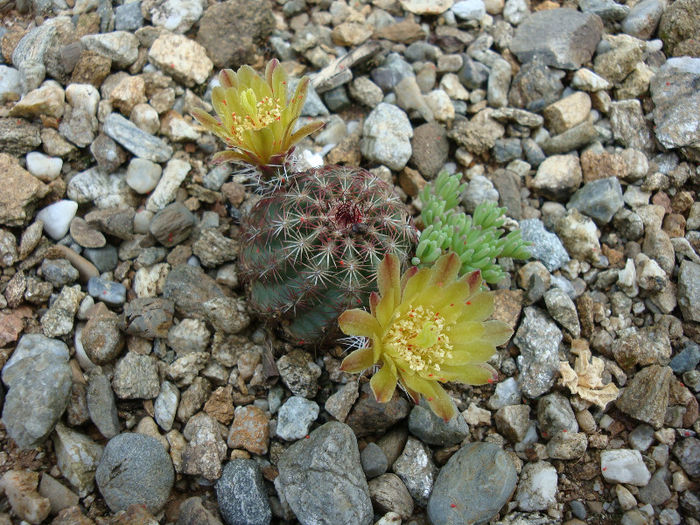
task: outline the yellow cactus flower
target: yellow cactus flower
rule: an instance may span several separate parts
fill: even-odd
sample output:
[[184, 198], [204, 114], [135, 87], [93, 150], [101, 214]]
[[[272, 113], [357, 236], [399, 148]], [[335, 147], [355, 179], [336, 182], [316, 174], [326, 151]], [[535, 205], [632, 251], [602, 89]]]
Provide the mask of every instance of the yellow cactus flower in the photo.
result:
[[216, 118], [201, 110], [194, 110], [193, 115], [206, 129], [220, 137], [230, 149], [214, 154], [214, 162], [241, 161], [262, 167], [272, 165], [281, 164], [297, 142], [322, 127], [323, 122], [313, 122], [293, 131], [305, 101], [309, 83], [308, 76], [299, 82], [291, 99], [287, 100], [287, 75], [277, 60], [273, 59], [267, 65], [264, 79], [249, 66], [244, 65], [236, 72], [229, 69], [222, 70], [219, 77], [221, 85], [214, 88], [212, 94], [212, 103], [216, 114]]
[[420, 395], [424, 396], [435, 413], [447, 421], [455, 415], [455, 408], [449, 396], [439, 383], [450, 381], [476, 385], [496, 381], [497, 373], [486, 361], [493, 355], [497, 346], [509, 340], [513, 330], [503, 322], [494, 320], [487, 321], [493, 310], [493, 293], [481, 290], [482, 279], [479, 270], [456, 279], [461, 265], [456, 253], [449, 253], [439, 258], [432, 267], [420, 269], [412, 266], [401, 278], [399, 259], [393, 255], [386, 256], [379, 265], [377, 271], [378, 292], [373, 292], [370, 297], [370, 312], [360, 309], [346, 310], [339, 318], [340, 329], [347, 335], [366, 337], [370, 344], [349, 354], [340, 367], [345, 372], [358, 373], [378, 363], [382, 366], [369, 382], [378, 402], [388, 402], [392, 397], [398, 381], [417, 404]]

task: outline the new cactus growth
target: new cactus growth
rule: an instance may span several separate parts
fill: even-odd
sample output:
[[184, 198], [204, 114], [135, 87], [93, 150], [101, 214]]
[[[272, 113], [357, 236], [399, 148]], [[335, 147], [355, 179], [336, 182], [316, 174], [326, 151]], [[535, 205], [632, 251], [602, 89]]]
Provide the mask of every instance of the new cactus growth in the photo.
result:
[[290, 179], [287, 185], [262, 198], [242, 221], [243, 245], [239, 258], [243, 275], [249, 283], [250, 305], [265, 316], [282, 321], [286, 332], [298, 343], [316, 343], [335, 335], [338, 315], [347, 308], [362, 307], [374, 286], [376, 267], [386, 254], [393, 253], [401, 263], [406, 263], [417, 242], [417, 232], [411, 222], [410, 214], [391, 187], [364, 169], [335, 166], [328, 166], [298, 174]]

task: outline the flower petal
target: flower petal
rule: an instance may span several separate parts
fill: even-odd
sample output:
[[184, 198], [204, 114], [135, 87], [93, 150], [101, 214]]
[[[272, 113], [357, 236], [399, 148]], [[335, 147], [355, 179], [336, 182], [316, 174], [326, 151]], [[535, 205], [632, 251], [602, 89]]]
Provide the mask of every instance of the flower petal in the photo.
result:
[[344, 358], [341, 364], [340, 369], [345, 372], [352, 373], [358, 373], [370, 367], [374, 364], [372, 348], [363, 348], [354, 351]]
[[344, 312], [339, 316], [338, 321], [341, 329], [346, 335], [370, 337], [374, 334], [379, 334], [381, 330], [376, 318], [364, 310], [358, 309], [352, 309]]
[[450, 340], [450, 343], [454, 345], [465, 344], [481, 337], [484, 333], [484, 326], [482, 323], [474, 322], [460, 322], [447, 327], [446, 332]]
[[212, 160], [213, 164], [218, 164], [226, 162], [240, 162], [240, 161], [249, 163], [251, 158], [247, 155], [233, 150], [224, 150], [213, 155]]
[[225, 69], [220, 72], [219, 76], [219, 80], [222, 87], [229, 88], [236, 88], [237, 90], [238, 84], [238, 79], [236, 73], [231, 69]]
[[380, 300], [379, 294], [378, 293], [374, 291], [370, 293], [369, 299], [370, 313], [374, 316], [376, 316], [376, 309], [378, 304]]
[[419, 393], [425, 397], [433, 412], [447, 421], [453, 417], [455, 413], [455, 407], [450, 397], [436, 381], [424, 379], [416, 375], [402, 374], [401, 379], [402, 383], [409, 389]]
[[431, 277], [429, 282], [429, 286], [435, 286], [442, 287], [454, 282], [461, 266], [461, 263], [457, 254], [453, 252], [449, 252], [449, 253], [440, 257], [431, 268]]
[[479, 340], [476, 340], [469, 343], [456, 344], [451, 352], [451, 358], [445, 359], [444, 364], [448, 366], [456, 366], [468, 364], [480, 364], [490, 359], [495, 352], [495, 347], [487, 342]]
[[397, 376], [395, 367], [393, 363], [389, 358], [385, 358], [384, 364], [378, 372], [371, 377], [370, 386], [374, 394], [377, 401], [381, 403], [386, 403], [391, 400], [397, 384]]
[[485, 363], [479, 364], [471, 364], [455, 366], [443, 366], [439, 373], [441, 381], [455, 381], [467, 384], [478, 385], [493, 382], [498, 378], [496, 371], [489, 365]]
[[295, 132], [291, 136], [288, 141], [293, 144], [298, 142], [307, 136], [322, 128], [326, 124], [321, 121], [314, 121], [301, 127]]
[[493, 311], [493, 294], [489, 292], [478, 292], [469, 298], [462, 313], [457, 321], [459, 322], [474, 321], [478, 322], [483, 321], [491, 315]]
[[377, 273], [377, 281], [378, 291], [382, 298], [390, 294], [392, 301], [392, 310], [399, 301], [400, 285], [401, 280], [400, 273], [400, 263], [398, 257], [393, 254], [387, 254], [378, 266]]
[[402, 296], [402, 303], [406, 304], [412, 302], [415, 296], [420, 293], [425, 289], [427, 283], [431, 276], [431, 272], [429, 268], [421, 268], [411, 278], [406, 281]]
[[511, 338], [513, 331], [509, 325], [504, 322], [496, 320], [492, 320], [483, 322], [484, 329], [484, 333], [481, 337], [481, 339], [495, 346], [501, 345], [507, 342]]

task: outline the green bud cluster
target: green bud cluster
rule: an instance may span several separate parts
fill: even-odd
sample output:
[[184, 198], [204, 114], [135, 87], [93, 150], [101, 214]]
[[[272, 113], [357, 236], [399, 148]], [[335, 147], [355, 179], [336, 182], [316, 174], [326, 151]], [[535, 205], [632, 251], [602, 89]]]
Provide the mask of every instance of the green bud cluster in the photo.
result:
[[496, 262], [496, 258], [507, 257], [518, 259], [528, 259], [530, 254], [519, 230], [513, 231], [504, 236], [503, 224], [505, 208], [499, 208], [494, 202], [483, 202], [477, 206], [472, 217], [456, 210], [460, 196], [467, 184], [460, 184], [459, 176], [442, 172], [433, 183], [426, 185], [420, 195], [422, 206], [421, 219], [425, 228], [422, 232], [412, 263], [416, 265], [429, 265], [439, 258], [441, 254], [449, 250], [457, 254], [461, 262], [460, 276], [480, 269], [483, 280], [489, 283], [497, 283], [506, 275]]

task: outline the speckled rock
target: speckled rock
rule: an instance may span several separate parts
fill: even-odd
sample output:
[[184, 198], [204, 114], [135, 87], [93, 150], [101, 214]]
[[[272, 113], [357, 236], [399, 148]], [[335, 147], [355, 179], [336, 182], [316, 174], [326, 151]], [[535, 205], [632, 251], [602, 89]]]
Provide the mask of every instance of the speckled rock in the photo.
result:
[[228, 525], [268, 525], [271, 521], [271, 510], [259, 465], [253, 460], [235, 459], [226, 464], [222, 475], [216, 483], [217, 500], [221, 514]]
[[558, 347], [562, 337], [561, 332], [547, 314], [535, 307], [529, 307], [524, 310], [524, 318], [512, 341], [520, 348], [521, 354], [517, 360], [520, 371], [520, 387], [524, 395], [531, 398], [535, 398], [545, 393], [552, 387], [559, 368]]

